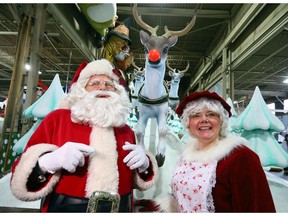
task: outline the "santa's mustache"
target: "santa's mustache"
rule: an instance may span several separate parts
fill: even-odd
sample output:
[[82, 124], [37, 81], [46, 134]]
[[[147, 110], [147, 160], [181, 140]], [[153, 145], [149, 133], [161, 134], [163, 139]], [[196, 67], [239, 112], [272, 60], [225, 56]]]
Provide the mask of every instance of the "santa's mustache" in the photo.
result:
[[94, 97], [100, 98], [105, 96], [112, 97], [118, 96], [118, 94], [114, 92], [110, 91], [97, 90], [92, 92], [87, 93], [88, 97], [92, 98], [96, 98]]
[[103, 95], [111, 96], [116, 95], [117, 95], [117, 94], [111, 91], [95, 90], [97, 91], [88, 92], [87, 95], [91, 97], [97, 97]]

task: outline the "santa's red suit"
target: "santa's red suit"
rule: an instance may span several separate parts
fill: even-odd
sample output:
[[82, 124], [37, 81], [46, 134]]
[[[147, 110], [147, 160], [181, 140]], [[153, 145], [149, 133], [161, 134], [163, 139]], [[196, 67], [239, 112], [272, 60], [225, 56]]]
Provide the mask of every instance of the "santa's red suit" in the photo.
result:
[[[241, 137], [231, 135], [222, 139], [215, 145], [207, 150], [201, 151], [197, 151], [197, 141], [193, 140], [187, 143], [184, 148], [180, 161], [176, 166], [172, 179], [172, 194], [166, 197], [158, 198], [154, 200], [154, 206], [157, 206], [157, 210], [165, 212], [275, 212], [275, 208], [269, 186], [264, 172], [259, 159], [258, 155], [247, 147], [247, 141]], [[196, 172], [195, 167], [200, 163], [202, 171], [198, 170], [197, 175], [190, 174]], [[200, 182], [202, 175], [206, 176], [203, 180], [207, 183]], [[209, 186], [207, 190], [202, 190], [201, 186]], [[204, 167], [215, 164], [208, 169]], [[206, 196], [199, 194], [199, 191]], [[196, 180], [199, 185], [195, 185]]]
[[[71, 122], [71, 111], [68, 109], [58, 109], [48, 114], [32, 136], [27, 145], [25, 150], [19, 159], [13, 165], [11, 183], [11, 188], [14, 195], [19, 199], [27, 201], [37, 200], [46, 197], [43, 207], [41, 211], [46, 213], [49, 202], [49, 195], [52, 191], [58, 194], [63, 194], [75, 197], [84, 197], [89, 198], [94, 191], [102, 191], [117, 192], [122, 196], [131, 193], [134, 187], [143, 190], [150, 188], [154, 184], [157, 179], [158, 173], [154, 169], [157, 165], [153, 156], [146, 152], [150, 162], [150, 167], [147, 174], [140, 174], [136, 171], [131, 171], [127, 165], [123, 161], [124, 157], [130, 152], [121, 149], [125, 142], [136, 143], [134, 133], [131, 128], [126, 125], [119, 128], [111, 128], [113, 127], [104, 128], [95, 126], [91, 127]], [[95, 154], [91, 157], [85, 157], [85, 165], [77, 168], [75, 173], [69, 173], [63, 169], [52, 175], [48, 174], [46, 181], [35, 184], [37, 181], [36, 176], [31, 175], [33, 169], [38, 159], [42, 154], [53, 151], [67, 142], [74, 142], [83, 143], [95, 148]], [[57, 122], [60, 116], [62, 120]]]

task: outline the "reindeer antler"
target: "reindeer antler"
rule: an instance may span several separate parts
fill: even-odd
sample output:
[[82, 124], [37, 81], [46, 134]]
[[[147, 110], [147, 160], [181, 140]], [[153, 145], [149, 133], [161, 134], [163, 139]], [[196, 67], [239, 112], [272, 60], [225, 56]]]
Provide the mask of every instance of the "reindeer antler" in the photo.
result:
[[145, 23], [142, 19], [140, 15], [138, 15], [137, 6], [137, 4], [134, 4], [133, 7], [133, 14], [134, 18], [138, 25], [145, 29], [151, 33], [151, 36], [157, 36], [157, 31], [159, 27], [158, 25], [155, 27], [154, 28]]
[[137, 69], [138, 70], [142, 69], [136, 65], [134, 61], [134, 59], [131, 63], [133, 67]]
[[190, 66], [189, 61], [187, 61], [187, 65], [185, 69], [181, 71], [178, 72], [182, 74], [183, 74], [188, 71], [188, 70]]
[[176, 70], [172, 68], [169, 64], [169, 60], [167, 58], [166, 63], [167, 67], [170, 71], [174, 71]]
[[135, 68], [133, 72], [133, 79], [138, 75], [143, 76], [145, 72], [145, 69], [141, 67], [138, 67], [135, 63], [133, 59], [132, 63], [131, 63], [134, 68]]
[[189, 24], [183, 29], [179, 31], [170, 31], [167, 26], [164, 27], [165, 35], [164, 33], [163, 37], [167, 38], [171, 36], [182, 36], [186, 34], [192, 29], [194, 25], [196, 20], [196, 15], [197, 11], [198, 10], [194, 9], [194, 14]]

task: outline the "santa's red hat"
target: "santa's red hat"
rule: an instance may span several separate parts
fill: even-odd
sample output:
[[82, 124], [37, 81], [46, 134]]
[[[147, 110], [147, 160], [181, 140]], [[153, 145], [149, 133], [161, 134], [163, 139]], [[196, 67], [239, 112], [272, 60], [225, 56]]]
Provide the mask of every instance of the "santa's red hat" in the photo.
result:
[[77, 82], [78, 79], [81, 72], [86, 66], [88, 63], [89, 62], [84, 61], [86, 62], [82, 62], [81, 65], [80, 65], [75, 73], [70, 85], [70, 89], [72, 85], [73, 84], [76, 82]]
[[202, 92], [197, 92], [193, 93], [188, 96], [185, 97], [180, 103], [175, 111], [178, 116], [180, 116], [182, 115], [185, 108], [186, 108], [187, 104], [200, 98], [202, 98], [204, 97], [212, 99], [217, 100], [221, 103], [225, 110], [226, 109], [228, 111], [229, 115], [230, 118], [232, 114], [231, 112], [231, 108], [227, 102], [215, 92], [204, 91]]
[[[106, 59], [99, 59], [101, 60], [96, 60], [89, 63], [85, 62], [82, 63], [77, 70], [73, 78], [71, 85], [76, 82], [81, 82], [79, 81], [88, 80], [93, 75], [100, 74], [98, 75], [103, 74], [109, 76], [112, 80], [118, 83], [119, 83], [119, 76], [113, 71], [115, 70], [110, 62]], [[86, 85], [86, 83], [82, 83], [85, 85]]]

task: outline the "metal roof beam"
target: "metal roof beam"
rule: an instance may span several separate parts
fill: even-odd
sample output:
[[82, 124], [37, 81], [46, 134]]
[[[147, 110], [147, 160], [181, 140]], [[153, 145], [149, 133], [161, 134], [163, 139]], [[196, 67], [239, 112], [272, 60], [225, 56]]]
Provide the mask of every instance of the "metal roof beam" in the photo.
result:
[[[166, 16], [177, 17], [189, 17], [194, 13], [194, 9], [189, 9], [169, 8], [162, 8], [142, 7], [138, 7], [138, 13], [142, 15], [141, 16], [145, 15], [150, 16], [161, 16], [168, 17]], [[197, 9], [197, 18], [209, 18], [213, 19], [217, 18], [222, 19], [226, 19], [230, 18], [230, 11], [220, 10], [209, 10]], [[117, 6], [117, 13], [132, 15], [132, 7], [128, 6]]]
[[239, 33], [243, 31], [248, 24], [252, 22], [254, 17], [263, 9], [264, 5], [262, 4], [251, 4], [250, 6], [247, 10], [245, 14], [242, 18], [227, 36], [224, 42], [221, 42], [221, 46], [215, 50], [211, 54], [211, 61], [210, 61], [202, 66], [197, 73], [196, 77], [190, 85], [190, 88], [197, 84], [204, 73], [205, 73], [212, 67], [215, 60], [217, 60], [222, 53], [223, 49], [229, 45], [239, 34]]
[[90, 27], [90, 31], [92, 27], [77, 8], [75, 4], [48, 4], [48, 10], [52, 12], [51, 13], [55, 15], [62, 25], [62, 27], [65, 31], [71, 38], [75, 44], [83, 53], [91, 62], [95, 57], [92, 51], [89, 47], [92, 43], [89, 38], [89, 29]]
[[246, 40], [242, 42], [240, 46], [232, 53], [232, 68], [235, 68], [240, 65], [243, 61], [251, 56], [254, 52], [267, 43], [276, 35], [285, 28], [286, 25], [288, 21], [288, 4], [281, 4], [272, 12], [274, 13], [269, 14], [265, 20], [248, 36]]

